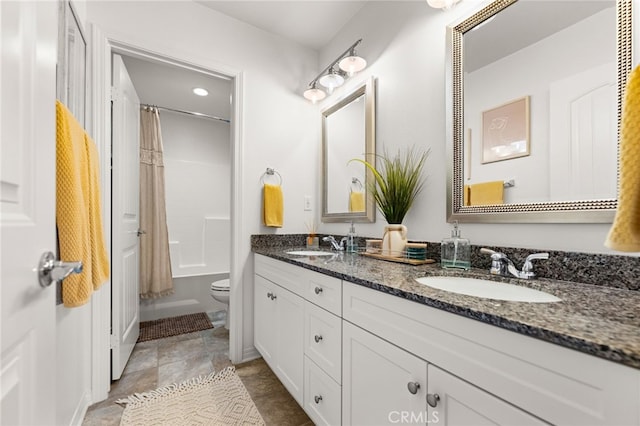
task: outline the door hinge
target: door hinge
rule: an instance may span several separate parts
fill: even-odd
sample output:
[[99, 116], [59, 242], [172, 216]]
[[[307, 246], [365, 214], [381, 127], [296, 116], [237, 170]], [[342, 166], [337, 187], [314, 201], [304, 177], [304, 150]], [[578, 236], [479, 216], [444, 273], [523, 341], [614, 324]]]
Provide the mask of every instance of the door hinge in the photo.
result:
[[119, 347], [119, 340], [116, 335], [112, 334], [110, 336], [110, 349], [114, 349]]

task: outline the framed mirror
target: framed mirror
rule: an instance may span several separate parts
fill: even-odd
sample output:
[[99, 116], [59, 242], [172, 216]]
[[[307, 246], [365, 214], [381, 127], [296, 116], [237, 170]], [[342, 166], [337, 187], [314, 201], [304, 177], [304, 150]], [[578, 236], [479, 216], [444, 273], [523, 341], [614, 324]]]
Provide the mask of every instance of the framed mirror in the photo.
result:
[[375, 201], [367, 189], [373, 180], [373, 174], [362, 163], [349, 161], [355, 158], [371, 162], [375, 161], [375, 88], [376, 82], [372, 76], [367, 81], [333, 105], [322, 111], [322, 181], [323, 189], [321, 222], [375, 222]]
[[460, 19], [447, 27], [447, 150], [448, 154], [447, 221], [508, 223], [612, 222], [617, 204], [618, 135], [624, 90], [631, 67], [631, 45], [632, 39], [631, 0], [557, 0], [553, 1], [495, 0], [471, 15]]

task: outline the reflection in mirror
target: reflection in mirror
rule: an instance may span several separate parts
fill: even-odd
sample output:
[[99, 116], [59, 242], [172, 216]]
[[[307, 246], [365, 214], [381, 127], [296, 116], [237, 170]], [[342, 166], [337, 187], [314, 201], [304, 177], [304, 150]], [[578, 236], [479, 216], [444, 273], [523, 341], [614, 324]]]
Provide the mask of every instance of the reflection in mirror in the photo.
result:
[[447, 28], [447, 76], [448, 132], [450, 167], [447, 207], [448, 219], [471, 222], [610, 222], [616, 206], [617, 154], [617, 136], [622, 95], [630, 68], [631, 36], [631, 0], [562, 0], [554, 1], [496, 0], [471, 16], [463, 18]]
[[323, 181], [323, 199], [322, 222], [373, 222], [375, 218], [375, 207], [373, 199], [366, 189], [368, 182], [372, 182], [373, 177], [363, 164], [349, 161], [355, 158], [371, 160], [375, 154], [375, 79], [372, 78], [337, 103], [322, 111]]

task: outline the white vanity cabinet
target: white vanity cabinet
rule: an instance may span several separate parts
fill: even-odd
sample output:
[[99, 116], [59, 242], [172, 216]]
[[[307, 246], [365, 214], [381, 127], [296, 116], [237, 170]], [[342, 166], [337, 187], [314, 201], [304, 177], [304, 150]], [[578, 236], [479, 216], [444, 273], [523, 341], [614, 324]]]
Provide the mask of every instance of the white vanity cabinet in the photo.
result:
[[[345, 321], [343, 325], [343, 425], [363, 425], [400, 424], [401, 417], [411, 412], [414, 416], [425, 415], [426, 407], [427, 373], [427, 362]], [[426, 424], [426, 421], [421, 421], [413, 424]]]
[[446, 425], [534, 425], [547, 424], [570, 425], [640, 425], [640, 371], [627, 366], [428, 306], [267, 257], [255, 254], [255, 346], [278, 377], [315, 423], [321, 425], [439, 424]]
[[[484, 424], [490, 418], [493, 424], [630, 425], [640, 425], [640, 372], [632, 368], [440, 310], [344, 281], [343, 286], [343, 311], [345, 339], [343, 381], [343, 404], [345, 413], [355, 397], [352, 388], [361, 389], [356, 398], [377, 398], [378, 392], [389, 392], [388, 386], [381, 384], [377, 386], [365, 376], [381, 374], [373, 364], [368, 371], [359, 366], [360, 374], [349, 373], [349, 368], [357, 362], [348, 358], [348, 322], [365, 329], [379, 340], [379, 346], [391, 345], [428, 363], [427, 384], [428, 394], [439, 394], [440, 401], [430, 412], [437, 410], [444, 424]], [[344, 413], [344, 424], [366, 424], [360, 418]], [[407, 361], [395, 370], [410, 369]], [[391, 365], [401, 360], [387, 356]], [[385, 424], [385, 419], [371, 423]], [[398, 389], [398, 397], [404, 393]]]
[[254, 344], [267, 363], [287, 389], [317, 425], [339, 425], [341, 417], [342, 339], [342, 280], [256, 254], [254, 265]]
[[255, 319], [254, 344], [272, 370], [300, 405], [303, 400], [303, 343], [304, 299], [258, 275], [255, 276], [254, 313]]

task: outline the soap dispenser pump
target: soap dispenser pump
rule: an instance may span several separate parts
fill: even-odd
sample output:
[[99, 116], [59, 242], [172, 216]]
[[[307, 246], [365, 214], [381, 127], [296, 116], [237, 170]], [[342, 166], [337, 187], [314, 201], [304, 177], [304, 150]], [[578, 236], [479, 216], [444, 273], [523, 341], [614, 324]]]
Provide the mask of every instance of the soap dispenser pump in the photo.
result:
[[346, 248], [346, 252], [349, 253], [357, 253], [358, 249], [357, 244], [355, 238], [356, 238], [356, 234], [354, 224], [352, 220], [350, 227], [349, 232], [347, 235]]
[[454, 223], [454, 227], [451, 233], [451, 237], [443, 239], [441, 243], [441, 264], [442, 268], [457, 268], [467, 270], [469, 270], [471, 266], [470, 257], [470, 244], [469, 239], [461, 238], [457, 220]]

